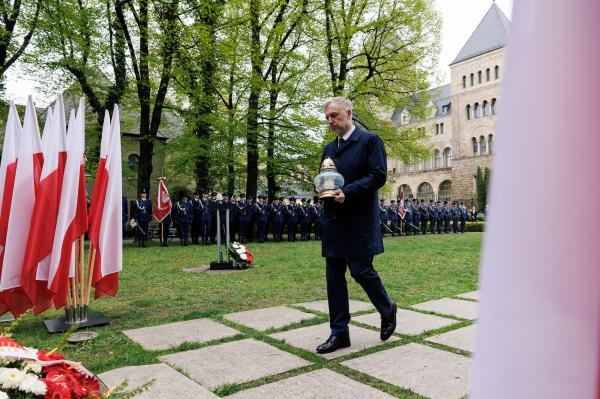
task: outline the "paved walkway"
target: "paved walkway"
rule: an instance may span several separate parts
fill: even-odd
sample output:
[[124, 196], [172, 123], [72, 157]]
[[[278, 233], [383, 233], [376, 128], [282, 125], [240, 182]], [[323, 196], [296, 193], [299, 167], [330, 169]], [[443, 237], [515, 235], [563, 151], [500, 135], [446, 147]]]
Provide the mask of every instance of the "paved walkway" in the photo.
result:
[[[370, 304], [352, 300], [350, 306], [353, 316], [350, 328], [352, 346], [326, 355], [317, 355], [314, 349], [329, 336], [329, 323], [323, 323], [327, 310], [326, 300], [225, 314], [222, 321], [199, 319], [125, 331], [125, 335], [149, 351], [172, 351], [159, 357], [160, 364], [126, 367], [101, 374], [100, 378], [110, 387], [119, 385], [126, 378], [130, 390], [154, 378], [154, 383], [136, 398], [202, 399], [209, 398], [256, 399], [380, 399], [417, 395], [434, 399], [460, 399], [468, 394], [472, 349], [478, 308], [478, 291], [412, 305], [409, 309], [398, 309], [398, 326], [395, 336], [386, 342], [379, 341], [379, 316]], [[183, 342], [203, 344], [197, 349], [182, 351], [176, 350]]]

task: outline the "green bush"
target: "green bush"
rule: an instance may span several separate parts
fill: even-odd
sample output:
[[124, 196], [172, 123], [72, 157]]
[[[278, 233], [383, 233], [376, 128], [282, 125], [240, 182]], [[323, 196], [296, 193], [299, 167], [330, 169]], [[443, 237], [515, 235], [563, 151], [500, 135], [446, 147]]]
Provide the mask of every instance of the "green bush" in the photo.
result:
[[465, 230], [468, 232], [483, 232], [485, 229], [485, 222], [467, 222]]

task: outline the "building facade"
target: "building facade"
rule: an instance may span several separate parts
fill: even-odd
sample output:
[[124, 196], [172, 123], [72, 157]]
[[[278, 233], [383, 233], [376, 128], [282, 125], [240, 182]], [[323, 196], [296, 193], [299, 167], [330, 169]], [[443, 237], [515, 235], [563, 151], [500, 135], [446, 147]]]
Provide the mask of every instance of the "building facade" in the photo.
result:
[[494, 2], [488, 11], [450, 66], [451, 83], [429, 91], [431, 113], [425, 118], [413, 118], [407, 110], [396, 111], [391, 118], [403, 128], [410, 127], [424, 129], [433, 148], [432, 158], [411, 165], [395, 159], [388, 160], [388, 169], [393, 175], [393, 189], [389, 197], [395, 198], [403, 188], [406, 198], [414, 197], [427, 200], [454, 200], [465, 201], [469, 206], [475, 202], [476, 194], [475, 176], [478, 167], [491, 169], [491, 161], [494, 149], [498, 106], [500, 102], [503, 68], [506, 51], [506, 42], [510, 21]]

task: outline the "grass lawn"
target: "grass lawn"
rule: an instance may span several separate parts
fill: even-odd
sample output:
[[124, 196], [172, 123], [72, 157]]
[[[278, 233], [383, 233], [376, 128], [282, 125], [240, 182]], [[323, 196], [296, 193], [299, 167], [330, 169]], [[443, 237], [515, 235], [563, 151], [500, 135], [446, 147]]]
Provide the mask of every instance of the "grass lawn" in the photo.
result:
[[[255, 255], [257, 267], [249, 270], [225, 274], [199, 273], [184, 273], [182, 268], [206, 265], [215, 258], [216, 246], [197, 246], [181, 247], [175, 243], [169, 248], [158, 247], [156, 242], [143, 249], [126, 243], [123, 252], [123, 271], [120, 277], [119, 295], [115, 298], [104, 298], [92, 303], [92, 308], [103, 313], [111, 319], [111, 325], [93, 329], [101, 334], [88, 344], [76, 346], [66, 345], [63, 350], [68, 358], [82, 362], [92, 371], [98, 373], [124, 366], [157, 363], [159, 355], [204, 346], [208, 344], [186, 344], [170, 350], [152, 352], [146, 351], [122, 334], [122, 330], [197, 318], [208, 317], [238, 329], [243, 334], [222, 341], [253, 337], [287, 350], [315, 363], [307, 369], [327, 367], [375, 386], [400, 398], [415, 398], [419, 396], [365, 376], [339, 365], [353, 355], [328, 362], [314, 354], [297, 349], [268, 337], [263, 333], [244, 328], [222, 319], [224, 313], [317, 300], [326, 298], [324, 267], [320, 242], [309, 242], [252, 244], [248, 245]], [[401, 307], [476, 290], [483, 233], [455, 234], [384, 238], [385, 253], [376, 257], [374, 263], [390, 295]], [[61, 344], [62, 334], [49, 335], [42, 326], [41, 319], [27, 314], [15, 331], [15, 336], [23, 345], [50, 349]], [[350, 298], [369, 301], [366, 295], [347, 273]], [[386, 345], [391, 346], [422, 340], [433, 333], [406, 338]], [[257, 384], [221, 388], [217, 393], [223, 395]], [[53, 318], [63, 315], [62, 310], [44, 313], [43, 318]], [[322, 316], [299, 325], [311, 325], [326, 321], [326, 317]]]

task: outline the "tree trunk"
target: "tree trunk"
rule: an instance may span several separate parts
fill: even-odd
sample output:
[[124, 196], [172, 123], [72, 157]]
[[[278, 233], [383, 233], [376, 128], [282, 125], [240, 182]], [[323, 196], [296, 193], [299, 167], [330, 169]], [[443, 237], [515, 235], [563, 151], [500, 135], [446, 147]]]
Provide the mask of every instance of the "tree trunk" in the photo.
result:
[[246, 195], [255, 197], [257, 195], [259, 152], [258, 154], [258, 111], [261, 86], [262, 72], [261, 67], [259, 11], [259, 0], [250, 0], [251, 47], [251, 62], [252, 68], [250, 90], [248, 101], [247, 120], [247, 131], [246, 135], [247, 147], [247, 170]]

